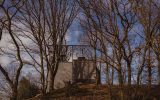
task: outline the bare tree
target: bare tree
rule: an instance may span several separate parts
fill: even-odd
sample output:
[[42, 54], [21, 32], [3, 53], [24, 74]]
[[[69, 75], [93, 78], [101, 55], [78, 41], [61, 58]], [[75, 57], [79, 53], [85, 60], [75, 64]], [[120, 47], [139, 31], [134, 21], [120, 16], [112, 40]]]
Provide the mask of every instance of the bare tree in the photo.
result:
[[[157, 50], [152, 48], [156, 47], [154, 48], [156, 48], [157, 43], [154, 47], [154, 37], [155, 38], [157, 37], [159, 22], [159, 10], [157, 6], [154, 4], [156, 4], [159, 2], [155, 0], [149, 0], [145, 1], [141, 0], [137, 2], [136, 3], [135, 11], [139, 12], [138, 13], [137, 15], [139, 23], [142, 25], [143, 30], [143, 34], [140, 35], [143, 36], [145, 46], [144, 48], [144, 52], [146, 55], [146, 60], [147, 60], [146, 64], [148, 71], [148, 79], [147, 79], [149, 87], [151, 87], [152, 83], [152, 70], [154, 65], [153, 62], [154, 64], [153, 55], [153, 51], [155, 51], [155, 53], [157, 56], [158, 57], [156, 50], [157, 52]], [[143, 62], [143, 67], [144, 65], [144, 60]], [[158, 58], [157, 59], [158, 61]], [[158, 68], [159, 70], [159, 67]]]
[[[20, 46], [19, 48], [18, 42], [15, 36], [16, 33], [15, 33], [13, 25], [14, 27], [14, 22], [15, 20], [14, 19], [18, 12], [21, 7], [23, 6], [24, 2], [23, 0], [11, 1], [3, 0], [2, 4], [0, 6], [2, 17], [3, 19], [0, 20], [1, 26], [2, 24], [4, 28], [3, 29], [1, 33], [2, 33], [4, 29], [5, 29], [11, 38], [11, 39], [13, 42], [16, 49], [16, 51], [15, 51], [18, 64], [17, 66], [18, 66], [15, 73], [15, 77], [12, 79], [9, 75], [9, 74], [6, 69], [2, 66], [0, 64], [0, 70], [2, 74], [3, 74], [11, 89], [12, 93], [11, 98], [10, 96], [11, 100], [15, 100], [17, 99], [17, 95], [18, 91], [17, 91], [19, 80], [19, 76], [20, 78], [21, 71], [23, 67], [23, 62], [22, 60]], [[11, 10], [15, 9], [14, 10], [14, 11]], [[14, 65], [13, 67], [15, 67]]]
[[[113, 78], [113, 75], [109, 75], [111, 69], [115, 71], [117, 71], [118, 77], [118, 81], [121, 87], [125, 84], [125, 76], [127, 76], [128, 86], [131, 86], [132, 82], [133, 64], [133, 62], [136, 52], [138, 52], [137, 45], [136, 47], [133, 43], [134, 39], [134, 34], [132, 33], [134, 26], [136, 22], [136, 13], [133, 11], [134, 7], [132, 2], [126, 1], [106, 0], [98, 0], [100, 1], [92, 0], [87, 0], [89, 1], [83, 0], [77, 0], [82, 9], [83, 13], [84, 13], [84, 17], [81, 18], [81, 25], [83, 28], [85, 33], [83, 33], [88, 35], [90, 45], [97, 50], [101, 52], [103, 56], [102, 56], [101, 60], [105, 62], [106, 64], [107, 71], [106, 72], [107, 76], [107, 80], [109, 84], [111, 83], [109, 79]], [[127, 73], [125, 72], [127, 69]]]
[[[108, 49], [107, 43], [108, 41], [108, 44], [112, 45], [113, 49], [115, 49], [116, 57], [118, 61], [117, 62], [119, 66], [118, 70], [116, 67], [116, 71], [117, 69], [120, 77], [121, 75], [121, 82], [123, 85], [122, 78], [122, 72], [121, 65], [122, 60], [125, 60], [127, 64], [128, 72], [128, 84], [131, 84], [131, 67], [133, 55], [135, 52], [135, 51], [132, 47], [131, 41], [129, 38], [130, 34], [129, 34], [132, 29], [135, 22], [136, 22], [135, 17], [135, 13], [131, 10], [133, 10], [131, 3], [127, 2], [118, 2], [113, 0], [99, 1], [87, 1], [79, 0], [79, 3], [83, 10], [86, 16], [86, 20], [83, 25], [82, 23], [83, 26], [87, 26], [85, 29], [87, 30], [91, 41], [98, 41], [97, 44], [99, 44], [99, 48], [98, 48], [106, 57], [106, 61], [111, 60], [114, 62], [111, 58], [110, 56], [110, 59], [107, 53], [107, 47]], [[118, 18], [118, 22], [117, 20]]]
[[43, 93], [45, 93], [48, 87], [51, 92], [54, 88], [54, 80], [57, 72], [61, 57], [62, 53], [62, 45], [65, 44], [65, 37], [68, 30], [72, 24], [78, 13], [78, 9], [79, 9], [74, 1], [75, 0], [50, 0], [46, 1], [42, 0], [29, 0], [25, 5], [21, 11], [21, 15], [18, 17], [28, 30], [25, 30], [26, 32], [25, 36], [33, 41], [33, 42], [38, 48], [37, 53], [39, 57], [40, 62], [37, 62], [33, 56], [32, 55], [32, 51], [34, 51], [34, 48], [27, 47], [24, 45], [22, 46], [26, 47], [26, 50], [29, 54], [33, 60], [40, 68], [39, 72], [41, 77], [42, 89]]

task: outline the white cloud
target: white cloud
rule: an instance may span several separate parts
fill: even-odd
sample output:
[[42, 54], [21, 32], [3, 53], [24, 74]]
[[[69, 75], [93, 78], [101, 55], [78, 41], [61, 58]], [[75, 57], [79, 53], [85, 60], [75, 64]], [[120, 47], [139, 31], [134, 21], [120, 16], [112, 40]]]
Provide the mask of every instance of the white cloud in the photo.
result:
[[0, 64], [3, 66], [7, 66], [11, 61], [11, 59], [9, 57], [5, 56], [1, 57], [0, 58]]

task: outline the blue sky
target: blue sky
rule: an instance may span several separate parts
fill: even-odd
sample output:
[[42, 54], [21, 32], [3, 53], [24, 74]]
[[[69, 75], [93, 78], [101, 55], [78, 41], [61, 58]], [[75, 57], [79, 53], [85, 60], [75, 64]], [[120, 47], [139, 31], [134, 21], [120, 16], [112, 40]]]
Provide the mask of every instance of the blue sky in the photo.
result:
[[78, 40], [81, 33], [82, 35], [82, 30], [78, 22], [76, 20], [71, 26], [68, 31], [67, 34], [67, 44], [70, 45], [74, 45], [79, 44], [79, 40]]

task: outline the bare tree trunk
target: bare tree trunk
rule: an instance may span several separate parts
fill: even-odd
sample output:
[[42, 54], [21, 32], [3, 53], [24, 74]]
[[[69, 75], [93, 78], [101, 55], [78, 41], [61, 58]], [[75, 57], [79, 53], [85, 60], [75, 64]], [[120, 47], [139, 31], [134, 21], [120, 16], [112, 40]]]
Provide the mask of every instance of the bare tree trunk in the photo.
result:
[[16, 87], [13, 87], [12, 89], [13, 93], [12, 91], [12, 97], [11, 95], [10, 100], [17, 100], [18, 92]]
[[109, 66], [107, 62], [106, 64], [106, 76], [107, 80], [106, 80], [109, 85], [110, 83], [110, 79], [109, 70]]
[[48, 82], [49, 86], [49, 92], [53, 91], [54, 89], [54, 82], [53, 73], [50, 69], [49, 74], [49, 84]]
[[54, 84], [56, 75], [58, 70], [59, 62], [59, 61], [55, 64], [54, 69], [55, 67], [54, 72], [51, 68], [51, 70], [49, 70], [50, 75], [48, 76], [50, 77], [49, 82], [49, 92], [52, 92], [54, 89]]
[[151, 52], [149, 47], [148, 54], [149, 52], [148, 57], [148, 84], [149, 88], [151, 88], [152, 80], [152, 69], [151, 66], [152, 68], [151, 63], [151, 53], [150, 55]]
[[131, 78], [132, 74], [131, 76], [132, 70], [131, 72], [131, 67], [130, 63], [127, 63], [128, 71], [128, 86], [131, 86]]
[[113, 67], [112, 68], [112, 74], [111, 81], [111, 85], [113, 85], [114, 81], [114, 71], [115, 71]]
[[159, 57], [157, 58], [158, 62], [158, 83], [160, 86], [160, 58]]
[[120, 86], [124, 85], [123, 84], [123, 78], [121, 65], [118, 65], [118, 78]]

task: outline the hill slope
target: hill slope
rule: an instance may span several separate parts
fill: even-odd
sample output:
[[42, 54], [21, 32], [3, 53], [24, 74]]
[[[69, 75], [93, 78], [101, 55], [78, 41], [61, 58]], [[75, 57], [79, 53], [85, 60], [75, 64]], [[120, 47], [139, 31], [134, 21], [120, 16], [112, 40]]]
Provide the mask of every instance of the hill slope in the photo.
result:
[[141, 99], [148, 100], [159, 100], [160, 96], [160, 86], [154, 86], [150, 89], [146, 86], [145, 85], [137, 87], [135, 86], [131, 86], [130, 88], [126, 86], [122, 87], [118, 86], [111, 86], [113, 87], [106, 85], [98, 85], [98, 86], [94, 84], [78, 84], [74, 85], [71, 85], [61, 89], [55, 90], [51, 93], [50, 93], [45, 96], [39, 96], [41, 95], [28, 100], [111, 100], [109, 99], [116, 100], [120, 100], [120, 98], [124, 100], [132, 100], [130, 99], [139, 100], [143, 100]]

